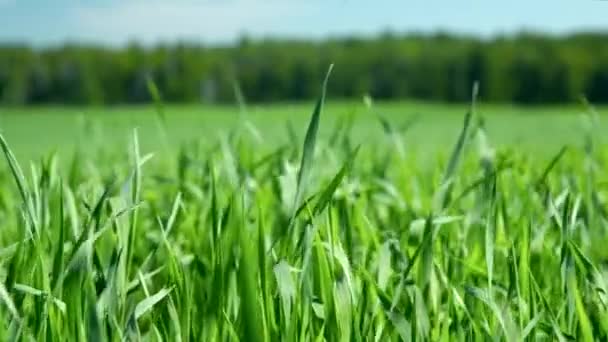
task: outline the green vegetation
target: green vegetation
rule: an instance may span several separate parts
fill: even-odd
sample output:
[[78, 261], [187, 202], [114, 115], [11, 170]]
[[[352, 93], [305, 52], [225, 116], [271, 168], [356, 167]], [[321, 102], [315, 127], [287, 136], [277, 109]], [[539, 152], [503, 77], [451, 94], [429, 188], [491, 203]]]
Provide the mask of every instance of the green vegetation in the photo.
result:
[[[123, 117], [92, 116], [107, 125], [96, 139], [94, 129], [86, 131], [68, 163], [60, 163], [54, 154], [30, 164], [19, 163], [3, 136], [0, 145], [7, 162], [0, 170], [0, 276], [0, 340], [257, 340], [445, 340], [607, 340], [608, 318], [606, 279], [608, 200], [608, 151], [599, 139], [599, 119], [593, 108], [584, 108], [584, 115], [564, 114], [555, 121], [537, 120], [537, 128], [525, 126], [526, 115], [511, 131], [502, 127], [516, 118], [485, 115], [486, 107], [453, 108], [463, 113], [414, 120], [416, 112], [398, 119], [384, 112], [390, 104], [354, 112], [348, 103], [324, 109], [321, 97], [308, 124], [297, 115], [289, 126], [274, 115], [265, 118], [244, 107], [230, 119], [223, 113], [204, 117], [212, 123], [200, 126], [172, 117], [174, 109], [157, 102], [158, 116], [143, 112], [134, 118], [144, 120], [147, 139], [156, 139], [157, 155], [142, 152], [139, 129], [131, 132], [128, 147], [111, 134], [122, 135], [130, 122]], [[16, 110], [1, 117], [4, 130], [18, 145], [61, 127], [62, 134], [71, 131], [67, 114], [38, 114], [34, 119]], [[507, 141], [497, 149], [491, 128], [493, 120], [502, 120], [497, 132], [535, 131], [536, 139], [555, 142], [553, 153], [540, 155]], [[419, 162], [431, 150], [415, 146], [433, 138], [433, 133], [442, 136], [426, 167]], [[13, 130], [21, 123], [42, 118], [37, 126], [45, 129], [25, 136]], [[196, 133], [205, 143], [180, 141]], [[415, 125], [430, 126], [411, 140]], [[339, 109], [348, 109], [344, 115], [328, 116]], [[420, 104], [417, 109], [444, 108]], [[189, 132], [174, 125], [191, 126]], [[558, 136], [552, 129], [564, 126]]]
[[[7, 138], [20, 161], [26, 164], [52, 151], [57, 151], [60, 163], [69, 162], [77, 148], [93, 158], [107, 154], [126, 153], [125, 146], [129, 144], [133, 129], [137, 128], [142, 151], [155, 153], [152, 163], [165, 158], [164, 142], [159, 137], [158, 125], [154, 120], [155, 108], [148, 106], [90, 107], [56, 107], [0, 108], [0, 131]], [[379, 116], [397, 127], [409, 126], [401, 138], [408, 155], [427, 156], [434, 164], [439, 154], [446, 154], [460, 128], [463, 113], [467, 111], [467, 105], [414, 102], [375, 102], [370, 110], [361, 101], [331, 101], [327, 104], [319, 134], [324, 141], [331, 138], [338, 124], [352, 116], [351, 138], [355, 144], [364, 143], [364, 151], [371, 142], [388, 149], [393, 143], [385, 134]], [[548, 158], [564, 145], [581, 145], [580, 134], [584, 127], [581, 120], [581, 106], [550, 106], [524, 107], [483, 104], [478, 105], [478, 112], [486, 117], [486, 129], [495, 146], [515, 148], [539, 157]], [[234, 106], [184, 105], [164, 105], [171, 154], [183, 144], [195, 142], [210, 146], [229, 128], [238, 125], [241, 116]], [[289, 104], [251, 105], [246, 108], [249, 120], [263, 137], [256, 146], [264, 154], [277, 144], [294, 144], [287, 127], [291, 125], [297, 141], [302, 141], [311, 110], [309, 102]], [[608, 142], [606, 135], [600, 135], [601, 142]], [[102, 156], [95, 164], [103, 164]], [[606, 107], [599, 107], [599, 112], [604, 112]]]
[[149, 102], [151, 98], [148, 88], [148, 79], [153, 79], [167, 102], [233, 102], [234, 84], [236, 80], [249, 102], [297, 100], [306, 100], [316, 96], [317, 85], [322, 81], [327, 63], [335, 63], [338, 67], [328, 87], [328, 93], [333, 99], [360, 97], [367, 93], [378, 99], [415, 99], [457, 102], [468, 102], [469, 90], [474, 81], [481, 81], [480, 97], [486, 102], [545, 103], [574, 103], [584, 93], [593, 103], [608, 102], [608, 35], [604, 33], [584, 33], [558, 37], [530, 33], [484, 40], [477, 38], [439, 33], [434, 35], [405, 35], [387, 34], [371, 39], [347, 38], [319, 42], [299, 41], [252, 41], [245, 38], [235, 46], [204, 46], [186, 43], [148, 47], [134, 44], [121, 48], [74, 45], [41, 49], [7, 45], [0, 46], [0, 103], [9, 104], [108, 104]]

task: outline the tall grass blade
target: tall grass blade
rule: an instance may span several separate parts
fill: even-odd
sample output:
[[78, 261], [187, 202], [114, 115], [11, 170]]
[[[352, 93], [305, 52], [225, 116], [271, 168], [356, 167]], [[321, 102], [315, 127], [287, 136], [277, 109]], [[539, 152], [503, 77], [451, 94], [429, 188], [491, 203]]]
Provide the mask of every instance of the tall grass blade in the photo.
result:
[[435, 210], [440, 211], [447, 207], [449, 203], [455, 174], [460, 161], [464, 152], [466, 141], [469, 135], [469, 131], [471, 124], [472, 118], [475, 112], [475, 108], [478, 91], [478, 86], [476, 82], [473, 88], [471, 106], [470, 110], [465, 114], [463, 127], [451, 154], [445, 171], [443, 175], [442, 183], [437, 195]]
[[0, 147], [1, 147], [6, 159], [18, 189], [28, 218], [31, 224], [30, 229], [34, 229], [29, 233], [37, 232], [38, 226], [35, 212], [26, 181], [22, 170], [2, 134], [0, 134]]
[[327, 84], [333, 68], [333, 63], [328, 70], [321, 91], [321, 96], [318, 100], [310, 120], [304, 142], [299, 171], [297, 177], [296, 193], [294, 198], [293, 211], [291, 219], [293, 221], [298, 206], [302, 195], [304, 194], [306, 185], [313, 162], [313, 158], [319, 126], [320, 118], [322, 112], [326, 94]]

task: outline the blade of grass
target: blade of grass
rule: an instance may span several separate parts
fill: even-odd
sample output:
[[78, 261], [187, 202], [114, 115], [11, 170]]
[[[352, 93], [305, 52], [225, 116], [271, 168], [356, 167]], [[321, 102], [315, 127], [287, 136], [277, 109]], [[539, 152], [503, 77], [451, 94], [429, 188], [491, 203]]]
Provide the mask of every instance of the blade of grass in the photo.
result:
[[23, 172], [20, 166], [2, 134], [0, 134], [0, 146], [4, 154], [22, 199], [24, 205], [26, 209], [27, 216], [32, 226], [31, 227], [30, 235], [33, 235], [34, 232], [38, 233], [38, 226], [34, 208]]
[[323, 109], [326, 93], [327, 84], [333, 68], [333, 63], [329, 68], [325, 77], [322, 88], [321, 95], [316, 105], [309, 123], [304, 142], [302, 156], [298, 173], [297, 178], [296, 193], [294, 197], [294, 201], [291, 220], [292, 224], [295, 217], [296, 210], [299, 204], [301, 196], [304, 194], [306, 185], [312, 165], [314, 152], [316, 144], [320, 118]]
[[173, 288], [163, 288], [153, 295], [146, 298], [141, 301], [136, 305], [133, 313], [135, 320], [137, 320], [152, 309], [152, 308], [170, 294]]
[[476, 82], [473, 88], [471, 106], [470, 110], [465, 114], [463, 126], [453, 150], [444, 173], [440, 188], [437, 193], [435, 210], [440, 211], [446, 208], [450, 201], [450, 197], [454, 178], [456, 170], [464, 152], [466, 141], [469, 135], [469, 131], [471, 124], [472, 118], [474, 114], [476, 101], [478, 92], [478, 86]]

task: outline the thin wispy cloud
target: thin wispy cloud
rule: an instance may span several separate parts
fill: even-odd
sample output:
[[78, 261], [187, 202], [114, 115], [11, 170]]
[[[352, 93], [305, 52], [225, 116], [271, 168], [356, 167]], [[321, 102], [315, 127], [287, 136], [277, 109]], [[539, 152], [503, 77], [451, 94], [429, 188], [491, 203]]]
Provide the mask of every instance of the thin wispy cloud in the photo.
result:
[[289, 2], [271, 1], [267, 2], [245, 1], [206, 1], [202, 2], [184, 1], [172, 2], [150, 1], [128, 1], [110, 6], [82, 6], [72, 9], [70, 15], [78, 26], [91, 38], [100, 37], [114, 37], [118, 40], [133, 38], [148, 43], [179, 38], [184, 39], [200, 39], [213, 42], [233, 39], [244, 33], [259, 35], [273, 34], [277, 26], [284, 25], [315, 9], [310, 5], [300, 5], [295, 7]]

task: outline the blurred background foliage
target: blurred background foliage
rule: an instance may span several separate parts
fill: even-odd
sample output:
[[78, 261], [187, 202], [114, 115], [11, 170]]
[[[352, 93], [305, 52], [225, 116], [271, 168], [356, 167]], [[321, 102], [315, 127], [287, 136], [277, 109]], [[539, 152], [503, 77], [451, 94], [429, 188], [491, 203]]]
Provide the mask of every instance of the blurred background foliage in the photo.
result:
[[442, 33], [401, 35], [386, 33], [374, 38], [343, 38], [320, 41], [286, 40], [253, 40], [243, 37], [237, 44], [229, 46], [208, 46], [183, 42], [145, 46], [135, 43], [122, 47], [108, 47], [78, 44], [56, 47], [34, 48], [24, 45], [0, 44], [0, 103], [5, 105], [58, 104], [98, 105], [148, 102], [147, 78], [151, 77], [159, 88], [165, 102], [199, 102], [218, 103], [234, 101], [234, 85], [236, 79], [248, 102], [295, 101], [313, 98], [328, 64], [335, 63], [337, 69], [327, 90], [332, 98], [351, 98], [368, 94], [379, 99], [407, 98], [451, 102], [469, 101], [471, 85], [475, 80], [480, 80], [480, 93], [483, 101], [528, 104], [573, 102], [583, 94], [596, 103], [608, 103], [608, 33], [579, 33], [566, 36], [553, 36], [530, 33], [484, 39]]

